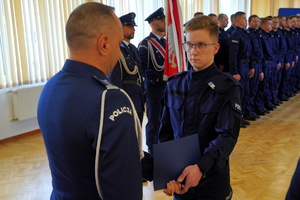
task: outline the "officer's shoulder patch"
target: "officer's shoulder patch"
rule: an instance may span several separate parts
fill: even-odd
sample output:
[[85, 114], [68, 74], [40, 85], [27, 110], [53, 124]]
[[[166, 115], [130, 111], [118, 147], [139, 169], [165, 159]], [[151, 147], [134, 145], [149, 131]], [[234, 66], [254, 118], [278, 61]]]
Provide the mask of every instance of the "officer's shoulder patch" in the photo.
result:
[[169, 81], [182, 76], [186, 75], [188, 72], [189, 71], [182, 71], [184, 72], [180, 72], [175, 74], [170, 77], [169, 77], [167, 81]]
[[237, 40], [233, 40], [230, 42], [235, 43], [239, 43], [239, 41]]
[[240, 84], [237, 80], [232, 77], [232, 75], [226, 72], [225, 72], [217, 75], [210, 79], [207, 83], [209, 87], [219, 93], [221, 93], [225, 91], [229, 88], [233, 86], [240, 86]]
[[120, 89], [118, 87], [112, 84], [106, 79], [101, 79], [94, 75], [93, 78], [103, 85], [108, 89]]

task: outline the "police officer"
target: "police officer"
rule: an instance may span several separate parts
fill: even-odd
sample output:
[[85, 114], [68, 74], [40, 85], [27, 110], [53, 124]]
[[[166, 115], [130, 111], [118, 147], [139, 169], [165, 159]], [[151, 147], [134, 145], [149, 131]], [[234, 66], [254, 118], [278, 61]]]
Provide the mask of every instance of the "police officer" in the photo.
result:
[[122, 24], [123, 28], [123, 34], [124, 36], [123, 41], [120, 46], [121, 56], [112, 72], [108, 77], [113, 84], [125, 90], [132, 100], [134, 104], [139, 117], [140, 122], [142, 126], [144, 107], [144, 91], [142, 78], [141, 73], [141, 61], [137, 49], [134, 45], [130, 43], [130, 40], [134, 38], [136, 24], [134, 20], [136, 14], [132, 12], [127, 14], [120, 17], [119, 18]]
[[210, 17], [206, 16], [192, 18], [186, 26], [186, 41], [184, 44], [184, 48], [187, 53], [192, 69], [177, 74], [171, 77], [168, 82], [164, 97], [164, 103], [159, 134], [159, 140], [162, 142], [173, 140], [194, 134], [198, 134], [201, 157], [198, 162], [185, 168], [183, 173], [178, 178], [179, 190], [174, 190], [172, 186], [167, 187], [176, 182], [171, 181], [168, 185], [164, 192], [168, 195], [175, 193], [174, 199], [179, 200], [218, 199], [231, 199], [232, 191], [230, 184], [229, 167], [229, 156], [235, 146], [239, 134], [240, 126], [241, 109], [240, 102], [240, 92], [241, 88], [239, 82], [234, 79], [231, 74], [221, 72], [214, 63], [214, 56], [217, 52], [219, 48], [218, 39], [218, 26]]
[[278, 31], [279, 25], [279, 19], [277, 16], [273, 16], [275, 17], [272, 17], [272, 30], [270, 33], [273, 35], [275, 43], [275, 53], [276, 51], [275, 57], [276, 67], [274, 70], [273, 76], [274, 80], [273, 79], [272, 96], [272, 103], [276, 106], [278, 106], [283, 103], [278, 97], [278, 91], [279, 85], [281, 81], [281, 78], [283, 66], [283, 59], [284, 61], [283, 54], [284, 54], [283, 50], [286, 51], [286, 44], [281, 42], [283, 41], [281, 37], [281, 31]]
[[165, 16], [163, 7], [158, 9], [144, 20], [150, 24], [152, 31], [149, 36], [142, 40], [139, 45], [138, 50], [142, 63], [142, 73], [145, 80], [144, 84], [146, 92], [146, 111], [148, 122], [146, 125], [146, 144], [147, 144], [149, 153], [152, 153], [153, 149], [153, 144], [156, 144], [158, 141], [158, 131], [160, 115], [161, 107], [160, 100], [163, 95], [166, 85], [166, 79], [168, 79], [164, 77], [164, 59], [166, 40], [162, 37], [165, 30]]
[[230, 17], [231, 23], [231, 27], [226, 30], [226, 32], [230, 35], [231, 35], [235, 28], [235, 14], [232, 14]]
[[262, 59], [263, 57], [261, 39], [258, 30], [260, 23], [260, 18], [256, 15], [251, 15], [248, 20], [249, 26], [250, 27], [246, 30], [249, 32], [249, 35], [252, 47], [252, 57], [250, 63], [250, 64], [254, 70], [254, 74], [252, 78], [250, 78], [249, 83], [249, 105], [248, 110], [245, 111], [244, 119], [249, 120], [255, 121], [260, 117], [257, 115], [264, 115], [267, 113], [263, 110], [256, 110], [255, 104], [259, 81], [261, 81], [263, 77], [262, 76]]
[[[251, 43], [248, 32], [245, 30], [247, 25], [246, 13], [242, 12], [236, 12], [235, 15], [236, 25], [235, 29], [231, 35], [230, 41], [229, 58], [229, 62], [230, 68], [229, 70], [235, 79], [239, 81], [244, 89], [241, 94], [242, 110], [244, 115], [245, 109], [250, 110], [249, 105], [249, 77], [253, 78], [254, 72], [253, 66], [249, 66], [249, 62], [251, 57], [252, 48]], [[251, 123], [246, 121], [242, 117], [241, 123], [241, 127], [244, 128]]]
[[286, 17], [283, 15], [278, 15], [279, 21], [279, 27], [277, 31], [279, 35], [281, 35], [281, 45], [283, 49], [280, 50], [280, 53], [283, 57], [282, 72], [281, 79], [278, 90], [278, 96], [279, 100], [284, 101], [289, 101], [291, 97], [287, 97], [286, 94], [286, 86], [287, 72], [290, 66], [289, 61], [290, 55], [286, 36], [288, 36], [286, 30], [285, 32], [286, 22]]
[[38, 106], [38, 120], [46, 148], [52, 177], [52, 192], [50, 200], [63, 199], [69, 200], [78, 199], [107, 199], [114, 200], [125, 199], [138, 200], [142, 199], [141, 149], [138, 142], [136, 126], [140, 124], [134, 122], [137, 117], [134, 111], [134, 107], [125, 93], [115, 86], [110, 84], [106, 76], [111, 72], [119, 58], [119, 45], [123, 38], [121, 22], [114, 13], [113, 8], [96, 2], [91, 2], [80, 5], [72, 12], [66, 24], [66, 36], [70, 54], [61, 70], [47, 82], [41, 94]]
[[215, 56], [215, 62], [219, 69], [224, 72], [229, 72], [229, 62], [228, 57], [229, 51], [229, 45], [230, 35], [223, 29], [227, 27], [228, 23], [228, 16], [225, 14], [219, 14], [217, 18], [218, 19], [219, 33], [218, 43], [220, 44], [220, 48], [218, 52]]
[[276, 109], [276, 106], [273, 105], [271, 101], [272, 101], [272, 91], [270, 91], [270, 86], [269, 88], [270, 81], [270, 77], [276, 65], [274, 57], [274, 42], [271, 34], [269, 33], [272, 29], [272, 19], [270, 18], [262, 18], [261, 21], [261, 38], [263, 54], [262, 67], [263, 76], [263, 80], [259, 82], [258, 94], [257, 95], [256, 102], [257, 110], [259, 110], [266, 109], [270, 111]]
[[298, 48], [299, 38], [299, 34], [296, 29], [297, 27], [297, 16], [295, 15], [293, 15], [289, 17], [289, 19], [291, 22], [291, 27], [290, 31], [292, 34], [293, 41], [294, 45], [294, 50], [295, 64], [293, 68], [292, 69], [292, 75], [290, 80], [291, 90], [291, 91], [293, 94], [294, 95], [298, 93], [298, 91], [296, 87], [297, 85], [297, 76], [298, 58], [299, 53]]
[[295, 43], [294, 43], [292, 31], [291, 32], [292, 24], [291, 19], [288, 18], [286, 22], [286, 24], [284, 28], [284, 36], [286, 40], [288, 50], [286, 56], [285, 63], [285, 67], [283, 77], [283, 85], [286, 97], [292, 97], [294, 96], [290, 82], [292, 75], [292, 68], [294, 67], [296, 59], [295, 52]]

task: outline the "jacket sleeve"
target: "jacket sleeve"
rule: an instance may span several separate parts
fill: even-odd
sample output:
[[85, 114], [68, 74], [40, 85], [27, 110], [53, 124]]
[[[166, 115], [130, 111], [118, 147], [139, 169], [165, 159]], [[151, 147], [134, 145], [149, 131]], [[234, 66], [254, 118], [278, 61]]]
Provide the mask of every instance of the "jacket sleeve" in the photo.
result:
[[[141, 167], [138, 142], [134, 122], [133, 111], [128, 98], [117, 89], [109, 89], [106, 95], [105, 101], [100, 103], [104, 105], [104, 116], [100, 116], [100, 122], [103, 118], [103, 128], [100, 151], [98, 171], [98, 178], [103, 199], [119, 200], [121, 196], [124, 199], [131, 199], [138, 200], [142, 199], [142, 187], [141, 180], [142, 182]], [[97, 123], [97, 117], [92, 113], [89, 119], [90, 125], [94, 124], [99, 126], [99, 120]], [[97, 145], [98, 133], [93, 140], [93, 148], [97, 149]], [[96, 105], [94, 113], [97, 113]]]
[[238, 34], [233, 34], [230, 38], [229, 58], [229, 72], [233, 75], [239, 74], [238, 65], [238, 54], [239, 48], [240, 38]]
[[237, 142], [238, 137], [240, 128], [241, 110], [240, 97], [240, 93], [241, 87], [237, 84], [224, 91], [220, 91], [224, 93], [224, 98], [223, 104], [218, 112], [217, 123], [215, 126], [215, 130], [217, 131], [218, 135], [215, 139], [210, 142], [208, 147], [205, 149], [204, 154], [201, 158], [199, 162], [197, 163], [199, 167], [203, 172], [205, 174], [211, 171], [215, 170], [223, 163], [227, 163], [229, 159], [229, 156], [234, 148]]

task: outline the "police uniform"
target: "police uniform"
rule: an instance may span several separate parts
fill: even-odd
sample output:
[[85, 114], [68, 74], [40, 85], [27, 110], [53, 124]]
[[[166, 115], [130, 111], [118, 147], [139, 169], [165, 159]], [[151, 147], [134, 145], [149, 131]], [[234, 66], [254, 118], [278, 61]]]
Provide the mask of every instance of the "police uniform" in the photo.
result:
[[[142, 124], [144, 108], [144, 90], [142, 78], [141, 73], [141, 61], [136, 47], [132, 44], [127, 42], [124, 39], [120, 46], [120, 48], [122, 55], [112, 72], [108, 77], [111, 82], [115, 85], [125, 90], [130, 97], [134, 104], [139, 117], [140, 123]], [[136, 26], [134, 19], [136, 15], [133, 13], [129, 13], [119, 18], [123, 26]]]
[[234, 28], [236, 27], [232, 26], [225, 31], [230, 35], [232, 34], [232, 32], [236, 29]]
[[229, 72], [229, 62], [228, 58], [229, 50], [229, 44], [230, 36], [223, 28], [219, 27], [219, 34], [218, 43], [220, 44], [220, 48], [216, 55], [215, 54], [215, 59], [214, 59], [217, 66], [219, 67], [219, 65], [223, 65], [224, 67], [222, 71], [225, 72]]
[[[229, 70], [232, 75], [234, 75], [239, 74], [241, 78], [240, 81], [241, 85], [243, 88], [242, 95], [241, 93], [242, 108], [243, 114], [248, 112], [251, 108], [249, 102], [249, 71], [253, 66], [249, 65], [250, 60], [252, 51], [251, 41], [250, 40], [249, 35], [247, 31], [240, 27], [236, 26], [235, 29], [231, 35], [230, 40], [229, 59], [229, 63], [230, 67]], [[242, 119], [242, 122], [241, 127], [245, 127], [245, 123]]]
[[244, 118], [248, 120], [255, 120], [258, 118], [257, 115], [264, 115], [266, 114], [264, 110], [255, 110], [255, 106], [256, 96], [258, 90], [259, 80], [259, 76], [261, 72], [262, 74], [262, 61], [263, 55], [262, 50], [262, 46], [261, 42], [260, 35], [257, 30], [255, 30], [249, 27], [247, 30], [249, 33], [249, 35], [252, 47], [252, 55], [251, 59], [250, 64], [254, 70], [254, 75], [249, 81], [249, 108], [248, 113], [245, 113]]
[[272, 104], [272, 92], [269, 87], [271, 74], [274, 69], [276, 65], [274, 57], [274, 42], [271, 34], [261, 29], [260, 33], [261, 35], [262, 49], [264, 57], [263, 56], [262, 65], [262, 70], [264, 74], [264, 78], [263, 80], [259, 82], [259, 87], [256, 100], [256, 109], [259, 110], [265, 109], [269, 110], [273, 110], [277, 107]]
[[103, 126], [102, 139], [99, 151], [100, 152], [98, 169], [100, 189], [102, 194], [103, 199], [109, 199], [113, 200], [124, 199], [131, 199], [142, 200], [142, 187], [141, 183], [142, 177], [138, 142], [134, 125], [134, 119], [131, 105], [129, 99], [117, 88], [106, 92], [107, 98], [103, 101], [101, 100], [103, 93], [110, 84], [106, 77], [101, 71], [94, 67], [87, 64], [67, 59], [62, 69], [45, 84], [38, 105], [38, 121], [45, 143], [51, 171], [53, 191], [50, 199], [101, 199], [98, 195], [95, 178], [95, 163], [96, 149], [99, 129], [101, 105], [104, 104]]
[[285, 95], [285, 91], [283, 86], [284, 78], [283, 80], [283, 75], [285, 68], [285, 66], [284, 68], [286, 54], [288, 50], [286, 40], [284, 36], [284, 33], [282, 29], [280, 28], [278, 28], [276, 32], [278, 37], [280, 38], [279, 52], [279, 57], [278, 59], [281, 64], [281, 67], [278, 73], [277, 79], [278, 89], [278, 99], [282, 101], [287, 101], [290, 99]]
[[229, 170], [229, 156], [235, 146], [239, 134], [241, 113], [240, 96], [240, 83], [233, 78], [230, 74], [219, 71], [216, 65], [214, 64], [205, 69], [195, 73], [193, 69], [176, 74], [169, 78], [163, 101], [164, 105], [162, 113], [161, 124], [159, 132], [159, 142], [165, 142], [171, 140], [177, 139], [194, 134], [198, 134], [201, 154], [201, 159], [196, 163], [204, 174], [198, 185], [189, 189], [187, 193], [180, 195], [175, 194], [175, 199], [224, 199], [230, 196], [231, 192]]
[[290, 65], [291, 66], [287, 69], [284, 69], [283, 76], [283, 90], [285, 91], [285, 95], [288, 97], [292, 97], [293, 96], [292, 89], [290, 84], [290, 80], [292, 75], [292, 63], [295, 62], [295, 47], [292, 34], [291, 31], [284, 29], [283, 32], [284, 32], [284, 36], [286, 40], [287, 47], [287, 51], [284, 64], [285, 63], [289, 63]]
[[[138, 50], [142, 63], [142, 73], [145, 80], [144, 82], [146, 94], [146, 112], [148, 120], [146, 127], [146, 143], [150, 152], [152, 151], [153, 145], [158, 142], [158, 132], [160, 113], [161, 109], [160, 100], [163, 95], [166, 85], [166, 81], [164, 78], [164, 54], [166, 42], [164, 38], [158, 36], [151, 32], [149, 36], [142, 40], [139, 45]], [[146, 18], [145, 21], [151, 22], [158, 19], [164, 19], [165, 17], [163, 8], [159, 8], [159, 9]]]

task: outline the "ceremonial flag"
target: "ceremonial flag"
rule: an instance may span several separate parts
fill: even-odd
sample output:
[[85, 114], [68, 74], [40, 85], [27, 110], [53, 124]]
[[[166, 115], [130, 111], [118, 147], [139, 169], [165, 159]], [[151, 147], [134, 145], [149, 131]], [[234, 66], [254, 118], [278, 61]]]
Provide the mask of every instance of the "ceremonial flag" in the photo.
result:
[[184, 50], [182, 46], [183, 41], [184, 43], [183, 34], [183, 27], [181, 9], [178, 0], [167, 0], [167, 21], [166, 50], [164, 66], [164, 75], [168, 77], [176, 73], [187, 70]]

